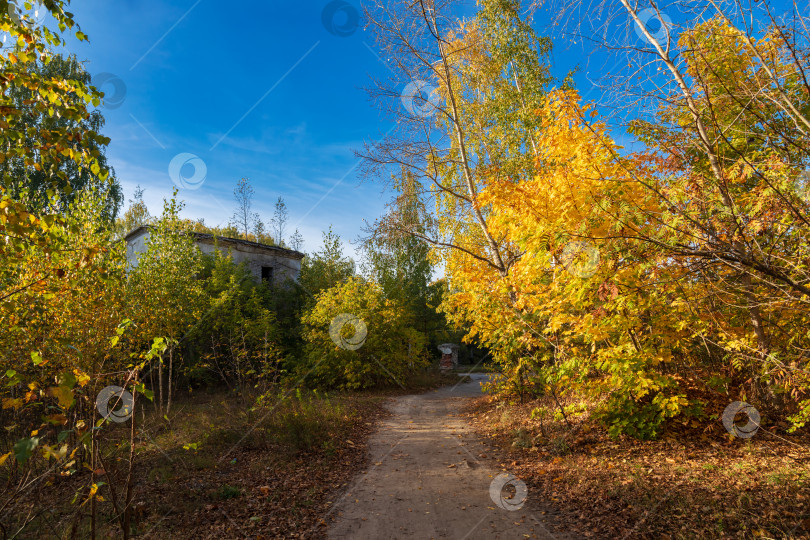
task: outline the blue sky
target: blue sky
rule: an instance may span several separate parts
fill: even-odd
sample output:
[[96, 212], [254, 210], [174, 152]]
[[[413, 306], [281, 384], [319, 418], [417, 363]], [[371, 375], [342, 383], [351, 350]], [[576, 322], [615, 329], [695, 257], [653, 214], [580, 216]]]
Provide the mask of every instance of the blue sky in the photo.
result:
[[[364, 219], [372, 221], [381, 214], [388, 197], [378, 183], [359, 181], [353, 150], [385, 134], [392, 125], [375, 107], [363, 89], [371, 76], [387, 76], [387, 69], [373, 51], [373, 39], [361, 26], [352, 31], [350, 16], [360, 11], [358, 2], [334, 14], [332, 32], [322, 22], [327, 1], [222, 3], [209, 0], [84, 0], [70, 5], [77, 21], [90, 39], [89, 43], [68, 42], [68, 50], [76, 54], [93, 76], [119, 79], [101, 86], [111, 103], [103, 109], [107, 122], [103, 133], [112, 138], [107, 153], [129, 200], [138, 184], [145, 190], [144, 197], [152, 213], [159, 213], [163, 198], [170, 196], [176, 184], [169, 175], [169, 165], [178, 154], [192, 154], [205, 164], [205, 178], [191, 189], [180, 189], [179, 197], [185, 201], [184, 217], [203, 218], [210, 225], [226, 225], [234, 209], [232, 190], [240, 177], [248, 177], [255, 189], [254, 207], [268, 222], [277, 197], [284, 197], [290, 211], [290, 230], [297, 225], [304, 237], [306, 251], [318, 248], [322, 231], [332, 225], [346, 242], [358, 238]], [[556, 55], [556, 71], [563, 74], [577, 58], [563, 47]], [[186, 164], [180, 171], [187, 178], [196, 173], [192, 164]]]
[[[156, 215], [176, 184], [169, 175], [169, 165], [178, 154], [195, 154], [205, 165], [205, 179], [193, 189], [180, 189], [179, 197], [185, 201], [184, 217], [203, 218], [210, 225], [226, 225], [234, 210], [233, 189], [239, 177], [249, 177], [256, 192], [254, 206], [267, 223], [277, 197], [284, 197], [290, 212], [290, 230], [297, 225], [304, 237], [306, 251], [320, 246], [321, 232], [332, 225], [345, 241], [356, 240], [365, 220], [372, 221], [381, 214], [389, 195], [382, 192], [381, 183], [360, 182], [353, 151], [385, 134], [393, 125], [372, 103], [363, 89], [373, 77], [387, 76], [387, 69], [373, 51], [373, 37], [360, 26], [350, 32], [352, 11], [360, 12], [359, 1], [346, 2], [353, 7], [334, 13], [332, 32], [322, 22], [328, 1], [223, 3], [210, 0], [82, 0], [69, 6], [90, 43], [69, 40], [68, 51], [76, 54], [93, 76], [119, 79], [101, 86], [111, 103], [103, 109], [107, 124], [102, 132], [112, 139], [106, 153], [129, 199], [139, 184], [151, 212]], [[556, 70], [561, 74], [570, 67], [570, 51], [563, 51]], [[189, 163], [180, 170], [187, 177], [196, 173]]]
[[[384, 133], [389, 127], [362, 90], [370, 74], [379, 75], [386, 69], [369, 49], [371, 38], [360, 28], [348, 36], [333, 35], [322, 23], [322, 11], [327, 2], [263, 2], [232, 4], [202, 0], [175, 0], [170, 2], [87, 0], [71, 5], [77, 21], [90, 39], [89, 44], [70, 43], [67, 48], [85, 62], [92, 76], [109, 73], [123, 81], [124, 95], [111, 83], [101, 87], [119, 106], [103, 108], [107, 123], [103, 133], [112, 138], [107, 154], [129, 199], [136, 185], [145, 189], [145, 200], [154, 214], [175, 186], [169, 175], [169, 164], [177, 154], [196, 154], [205, 164], [206, 178], [197, 189], [181, 189], [179, 196], [186, 201], [185, 217], [204, 218], [209, 225], [225, 224], [233, 213], [233, 187], [240, 177], [249, 177], [256, 191], [254, 206], [269, 221], [275, 200], [282, 195], [290, 210], [290, 226], [298, 223], [308, 250], [319, 246], [321, 232], [331, 224], [346, 241], [358, 236], [363, 218], [372, 220], [381, 213], [386, 197], [374, 183], [359, 184], [353, 150]], [[337, 13], [335, 20], [340, 31], [346, 13]], [[195, 170], [188, 164], [181, 172], [190, 177]]]
[[[205, 165], [205, 179], [194, 189], [181, 189], [179, 195], [186, 203], [184, 217], [203, 218], [210, 225], [225, 225], [233, 213], [233, 189], [239, 177], [249, 177], [255, 189], [254, 207], [268, 222], [276, 199], [282, 195], [290, 210], [290, 230], [296, 225], [304, 235], [306, 251], [318, 248], [322, 231], [331, 226], [348, 242], [360, 235], [364, 219], [372, 221], [381, 213], [388, 197], [377, 183], [359, 182], [353, 150], [361, 148], [363, 141], [374, 141], [388, 131], [393, 124], [381, 115], [364, 91], [370, 76], [386, 76], [387, 70], [372, 50], [372, 37], [361, 28], [342, 32], [360, 3], [346, 0], [350, 7], [335, 14], [331, 33], [321, 20], [328, 1], [223, 3], [210, 0], [83, 0], [70, 5], [78, 22], [90, 39], [89, 43], [70, 42], [67, 49], [84, 61], [90, 74], [120, 79], [102, 87], [112, 102], [103, 111], [108, 122], [103, 133], [112, 139], [107, 153], [129, 200], [137, 184], [145, 189], [145, 199], [153, 215], [161, 210], [162, 198], [170, 196], [175, 184], [169, 176], [169, 163], [180, 154], [195, 154]], [[579, 62], [588, 62], [581, 44], [556, 36], [553, 72], [560, 77]], [[589, 97], [590, 80], [599, 76], [599, 61], [584, 65], [577, 79], [581, 92]], [[196, 169], [188, 163], [180, 171], [190, 177]], [[540, 23], [550, 20], [541, 14]]]

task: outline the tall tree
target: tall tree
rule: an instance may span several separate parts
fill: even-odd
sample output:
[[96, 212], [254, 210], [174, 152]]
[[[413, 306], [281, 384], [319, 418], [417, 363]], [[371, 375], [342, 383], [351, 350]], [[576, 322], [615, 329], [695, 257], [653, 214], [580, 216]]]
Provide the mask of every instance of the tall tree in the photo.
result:
[[[49, 207], [58, 212], [64, 212], [78, 194], [86, 189], [94, 189], [103, 197], [105, 218], [113, 223], [122, 202], [123, 194], [112, 167], [108, 165], [105, 152], [108, 139], [94, 135], [104, 127], [104, 119], [99, 109], [82, 112], [92, 78], [75, 56], [66, 57], [58, 55], [45, 55], [29, 63], [15, 63], [6, 65], [5, 74], [6, 80], [19, 76], [20, 70], [26, 70], [28, 76], [40, 81], [48, 81], [48, 85], [70, 83], [71, 88], [60, 96], [64, 109], [61, 114], [54, 114], [53, 103], [42, 99], [45, 85], [30, 87], [20, 83], [4, 87], [1, 103], [7, 110], [14, 110], [14, 123], [2, 128], [20, 134], [21, 139], [14, 142], [29, 148], [37, 147], [39, 141], [49, 141], [43, 150], [50, 155], [57, 145], [70, 142], [74, 150], [94, 156], [96, 165], [86, 168], [71, 159], [56, 159], [46, 167], [43, 162], [9, 145], [5, 160], [0, 160], [0, 184], [14, 197], [25, 202], [31, 211], [42, 211]], [[55, 200], [48, 196], [48, 190], [55, 190]], [[95, 136], [82, 136], [86, 132]]]
[[129, 200], [129, 206], [124, 213], [123, 217], [116, 220], [116, 224], [117, 234], [122, 237], [136, 228], [149, 222], [150, 216], [148, 209], [143, 199], [144, 190], [138, 185], [135, 189], [132, 199]]
[[[688, 278], [702, 283], [714, 298], [731, 308], [726, 314], [727, 336], [703, 334], [700, 338], [723, 350], [740, 365], [749, 365], [748, 392], [774, 404], [785, 389], [772, 388], [772, 380], [797, 378], [796, 368], [783, 359], [806, 354], [799, 329], [781, 318], [810, 303], [810, 276], [806, 264], [810, 209], [797, 181], [810, 164], [807, 139], [810, 134], [810, 85], [807, 78], [810, 35], [807, 19], [798, 8], [787, 12], [777, 2], [765, 1], [746, 5], [706, 0], [621, 2], [598, 4], [603, 19], [618, 22], [624, 37], [578, 25], [573, 30], [598, 46], [593, 53], [614, 55], [614, 68], [601, 77], [602, 100], [613, 113], [610, 120], [625, 128], [647, 146], [639, 155], [655, 173], [634, 178], [665, 211], [661, 213], [638, 207], [644, 218], [638, 221], [661, 224], [654, 235], [627, 221], [628, 230], [653, 246], [664, 248]], [[590, 2], [565, 2], [560, 19], [573, 20], [572, 14], [595, 8]], [[751, 332], [744, 338], [733, 328], [743, 325]], [[700, 312], [708, 306], [703, 303], [692, 306]]]
[[171, 200], [164, 200], [163, 214], [155, 222], [155, 226], [150, 235], [145, 251], [139, 255], [137, 264], [130, 272], [126, 287], [128, 316], [132, 320], [137, 322], [138, 337], [147, 343], [155, 336], [165, 337], [168, 345], [168, 382], [164, 384], [163, 358], [156, 367], [158, 375], [159, 403], [162, 413], [165, 401], [167, 412], [170, 407], [175, 356], [181, 349], [177, 347], [195, 325], [200, 322], [205, 303], [202, 281], [197, 277], [202, 268], [201, 254], [179, 216], [183, 204], [175, 199], [176, 189]]
[[265, 242], [266, 231], [264, 223], [259, 213], [253, 213], [253, 232], [255, 239], [255, 241], [261, 243]]
[[[4, 1], [0, 2], [0, 27], [8, 39], [0, 51], [0, 163], [8, 163], [0, 180], [0, 238], [0, 325], [3, 329], [3, 356], [23, 359], [21, 374], [35, 374], [27, 380], [16, 379], [16, 386], [4, 383], [3, 409], [7, 409], [6, 390], [18, 394], [48, 368], [64, 365], [64, 372], [84, 376], [70, 360], [78, 357], [82, 361], [106, 360], [116, 356], [108, 338], [121, 310], [107, 310], [121, 291], [115, 280], [123, 275], [121, 244], [111, 246], [107, 240], [117, 204], [107, 204], [105, 219], [100, 219], [98, 193], [106, 195], [105, 186], [76, 195], [70, 183], [72, 171], [76, 178], [108, 179], [110, 171], [102, 169], [98, 151], [110, 141], [96, 132], [92, 107], [100, 105], [100, 91], [74, 78], [42, 74], [57, 48], [67, 44], [67, 33], [80, 41], [86, 41], [63, 0], [49, 0], [37, 9], [47, 12], [55, 23], [52, 28], [34, 22], [31, 11]], [[63, 467], [65, 460], [47, 457], [37, 465], [31, 461], [58, 441], [23, 421], [25, 437], [14, 446], [28, 448], [27, 456], [18, 455], [19, 473], [10, 475], [0, 497], [5, 531], [11, 530], [5, 517], [38, 497], [48, 475]], [[60, 409], [74, 419], [84, 417], [90, 426], [93, 417], [79, 410], [68, 411], [69, 405], [60, 400], [61, 409], [54, 408], [55, 400], [48, 399], [43, 414]], [[24, 323], [44, 329], [50, 324], [55, 331], [43, 340], [30, 341], [36, 333], [24, 330]], [[91, 519], [88, 537], [96, 536], [96, 504], [100, 498], [89, 492]], [[39, 533], [24, 530], [35, 516], [28, 514], [14, 526], [14, 535]], [[42, 185], [32, 189], [23, 183], [32, 171], [42, 172]], [[70, 462], [95, 470], [95, 447], [91, 441], [90, 463]], [[124, 496], [127, 509], [120, 513], [125, 523], [130, 515], [131, 496]], [[97, 477], [92, 473], [80, 490], [91, 489]], [[26, 405], [34, 418], [40, 416], [33, 402]], [[69, 403], [75, 401], [71, 385], [65, 386]], [[22, 178], [14, 177], [14, 167], [24, 166]], [[21, 108], [15, 100], [21, 95], [28, 96]], [[76, 211], [64, 212], [71, 199]], [[15, 332], [24, 338], [6, 341]], [[40, 121], [32, 121], [32, 110], [39, 116]], [[129, 537], [129, 527], [124, 527], [124, 539]]]
[[[509, 275], [524, 253], [509, 236], [494, 233], [490, 223], [491, 208], [480, 201], [481, 192], [493, 182], [526, 180], [535, 176], [534, 161], [539, 150], [536, 140], [540, 126], [536, 111], [545, 103], [547, 89], [554, 80], [549, 71], [550, 40], [535, 34], [531, 24], [531, 10], [525, 10], [519, 0], [481, 0], [475, 18], [461, 20], [454, 11], [458, 3], [440, 0], [397, 1], [371, 4], [365, 12], [383, 57], [389, 59], [394, 76], [389, 81], [379, 81], [368, 91], [396, 121], [396, 128], [380, 142], [367, 145], [362, 154], [365, 173], [374, 179], [408, 178], [434, 217], [424, 229], [408, 213], [392, 212], [384, 217], [385, 230], [410, 235], [432, 247], [431, 258], [444, 269], [447, 291], [460, 292], [465, 269], [482, 263], [490, 272], [485, 281], [493, 288], [506, 287]], [[477, 296], [465, 298], [471, 312], [460, 309], [459, 327], [473, 329], [463, 319], [476, 316], [474, 309], [498, 309], [486, 291], [476, 291]], [[504, 343], [516, 343], [514, 334], [496, 334]], [[517, 298], [511, 293], [503, 298], [511, 305]], [[449, 300], [454, 294], [435, 295]], [[401, 80], [410, 81], [403, 92]], [[504, 350], [495, 348], [496, 355]]]
[[387, 214], [366, 231], [370, 234], [362, 241], [365, 256], [364, 271], [372, 280], [380, 285], [385, 297], [396, 301], [407, 308], [418, 329], [426, 332], [431, 321], [437, 318], [436, 311], [429, 306], [431, 293], [430, 286], [433, 270], [429, 256], [431, 247], [423, 238], [431, 227], [431, 219], [420, 196], [421, 187], [413, 174], [404, 170], [400, 178], [394, 182], [400, 193], [389, 207]]
[[[438, 217], [437, 227], [428, 234], [416, 235], [438, 248], [445, 258], [457, 252], [487, 263], [502, 278], [520, 255], [492, 234], [487, 221], [487, 211], [476, 199], [490, 177], [516, 177], [532, 175], [533, 138], [536, 125], [532, 112], [543, 100], [545, 89], [552, 79], [548, 70], [549, 40], [537, 36], [522, 15], [520, 2], [516, 0], [482, 0], [479, 7], [479, 14], [473, 21], [461, 22], [453, 13], [454, 2], [427, 0], [412, 2], [402, 0], [368, 7], [366, 14], [383, 57], [389, 58], [396, 75], [389, 81], [377, 81], [369, 91], [397, 121], [397, 128], [381, 142], [368, 145], [362, 153], [365, 173], [373, 177], [388, 177], [391, 167], [404, 168], [424, 185], [437, 209]], [[410, 82], [404, 93], [398, 88], [402, 79]]]
[[342, 240], [330, 227], [323, 234], [323, 244], [321, 250], [311, 254], [303, 260], [299, 280], [301, 285], [313, 298], [322, 291], [333, 287], [344, 282], [349, 278], [354, 275], [355, 265], [352, 259], [344, 255]]
[[271, 221], [272, 227], [272, 235], [276, 243], [282, 247], [285, 243], [284, 237], [288, 218], [288, 211], [285, 203], [282, 197], [279, 197], [274, 206], [274, 214]]
[[234, 190], [234, 198], [237, 205], [231, 220], [234, 226], [243, 234], [246, 240], [254, 226], [255, 215], [252, 211], [252, 204], [255, 191], [248, 178], [243, 177], [237, 182], [237, 186]]
[[[46, 75], [41, 68], [55, 58], [50, 47], [64, 44], [62, 34], [37, 25], [23, 24], [12, 18], [6, 2], [0, 10], [0, 24], [7, 33], [7, 45], [0, 50], [0, 161], [3, 173], [0, 183], [0, 202], [5, 216], [0, 221], [0, 234], [7, 240], [0, 244], [0, 295], [4, 309], [26, 308], [31, 302], [19, 295], [31, 286], [15, 287], [22, 273], [20, 269], [33, 246], [42, 250], [42, 259], [49, 259], [51, 253], [76, 247], [65, 246], [66, 235], [59, 232], [60, 218], [56, 213], [71, 196], [67, 171], [75, 166], [84, 171], [79, 175], [92, 174], [107, 177], [98, 158], [94, 156], [91, 147], [101, 148], [110, 141], [93, 130], [94, 116], [90, 106], [100, 103], [100, 92], [73, 78]], [[42, 173], [46, 181], [42, 186], [47, 203], [32, 205], [30, 194], [10, 172], [20, 163]], [[48, 11], [64, 30], [76, 27], [72, 15], [64, 10], [65, 2], [56, 0], [48, 4]], [[55, 273], [42, 282], [56, 288], [67, 284], [68, 280]], [[47, 298], [51, 293], [47, 287], [33, 290]], [[18, 96], [29, 96], [23, 108], [17, 105]], [[86, 40], [86, 36], [76, 28], [74, 36], [80, 41]], [[32, 110], [45, 121], [32, 123]]]
[[299, 251], [303, 248], [304, 242], [303, 237], [297, 227], [290, 238], [289, 243], [291, 249]]

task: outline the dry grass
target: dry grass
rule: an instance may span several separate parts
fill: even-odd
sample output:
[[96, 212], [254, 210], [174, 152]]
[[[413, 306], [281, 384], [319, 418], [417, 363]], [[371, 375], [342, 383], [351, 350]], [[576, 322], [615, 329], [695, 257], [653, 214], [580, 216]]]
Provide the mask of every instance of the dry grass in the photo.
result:
[[528, 483], [530, 496], [552, 502], [564, 518], [561, 525], [587, 537], [628, 538], [810, 538], [810, 455], [807, 434], [793, 436], [763, 430], [750, 440], [736, 439], [726, 433], [719, 420], [710, 424], [672, 423], [658, 441], [640, 441], [628, 438], [610, 439], [603, 427], [590, 420], [586, 404], [572, 400], [564, 404], [571, 427], [566, 424], [555, 403], [541, 400], [523, 404], [507, 404], [485, 396], [465, 411], [478, 431], [498, 448], [497, 457], [503, 467]]
[[[262, 404], [256, 405], [255, 396], [247, 397], [222, 391], [177, 395], [167, 420], [147, 402], [135, 414], [137, 430], [132, 533], [139, 538], [236, 538], [323, 537], [328, 511], [344, 486], [366, 462], [366, 440], [380, 417], [386, 414], [383, 404], [388, 396], [425, 390], [458, 381], [459, 376], [427, 372], [409, 381], [407, 389], [396, 387], [350, 394], [281, 393], [287, 397], [271, 396]], [[14, 532], [25, 519], [31, 521], [17, 538], [90, 538], [90, 504], [84, 504], [91, 482], [89, 467], [81, 467], [71, 476], [55, 475], [30, 489], [13, 514], [0, 515], [0, 525]], [[121, 529], [112, 507], [112, 487], [122, 501], [129, 453], [129, 422], [122, 424], [108, 424], [98, 433], [106, 470], [96, 469], [96, 482], [104, 482], [99, 491], [104, 500], [97, 502], [96, 538], [120, 538]]]
[[[365, 440], [382, 414], [384, 397], [371, 394], [327, 397], [307, 395], [252, 409], [234, 395], [201, 393], [179, 397], [167, 421], [149, 407], [137, 413], [138, 431], [136, 452], [133, 537], [141, 538], [265, 538], [322, 536], [322, 517], [330, 508], [330, 495], [339, 491], [366, 462]], [[39, 513], [18, 538], [90, 538], [90, 504], [80, 505], [90, 481], [89, 470], [83, 469], [69, 477], [54, 477], [29, 495], [19, 511]], [[106, 469], [97, 471], [97, 481], [106, 482], [99, 492], [105, 500], [97, 502], [97, 538], [119, 538], [122, 532], [112, 510], [110, 485], [122, 496], [128, 447], [128, 424], [107, 426], [101, 439]], [[7, 526], [19, 521], [22, 515], [1, 517]], [[76, 493], [80, 493], [76, 503], [70, 503]]]

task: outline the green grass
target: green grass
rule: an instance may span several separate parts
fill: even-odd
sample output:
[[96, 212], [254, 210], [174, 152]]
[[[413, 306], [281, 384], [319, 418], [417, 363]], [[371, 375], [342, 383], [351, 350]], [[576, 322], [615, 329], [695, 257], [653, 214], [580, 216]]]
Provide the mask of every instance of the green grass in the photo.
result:
[[222, 500], [225, 500], [237, 498], [241, 496], [242, 492], [240, 488], [232, 486], [226, 484], [226, 485], [221, 486], [217, 493], [217, 497]]

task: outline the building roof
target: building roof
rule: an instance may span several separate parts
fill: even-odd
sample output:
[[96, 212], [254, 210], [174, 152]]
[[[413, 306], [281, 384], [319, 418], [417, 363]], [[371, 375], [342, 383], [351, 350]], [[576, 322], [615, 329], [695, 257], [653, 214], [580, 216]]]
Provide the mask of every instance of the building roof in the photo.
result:
[[[231, 238], [204, 233], [189, 231], [188, 234], [191, 234], [196, 240], [206, 242], [214, 243], [214, 242], [226, 245], [230, 244], [239, 245], [272, 251], [276, 252], [280, 255], [295, 259], [303, 259], [305, 254], [298, 251], [277, 246], [259, 243], [246, 240]], [[128, 242], [133, 238], [155, 227], [150, 225], [141, 225], [128, 233], [123, 239]]]

